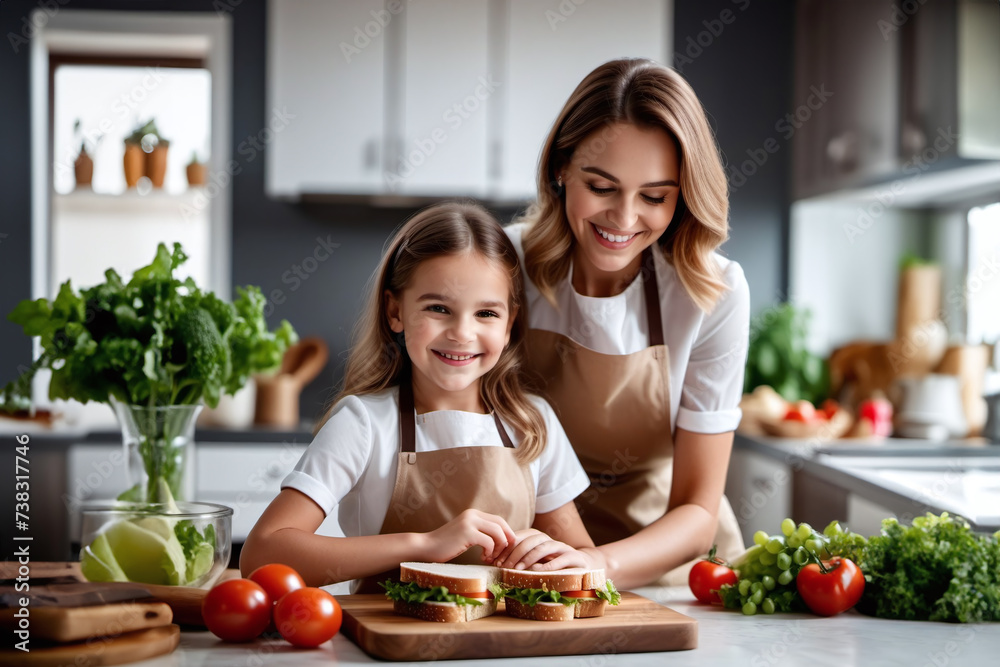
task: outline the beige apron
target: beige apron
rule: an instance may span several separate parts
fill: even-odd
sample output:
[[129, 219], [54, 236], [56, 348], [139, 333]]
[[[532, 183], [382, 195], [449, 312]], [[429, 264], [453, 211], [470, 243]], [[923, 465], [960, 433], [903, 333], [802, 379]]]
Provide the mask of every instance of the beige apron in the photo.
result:
[[[551, 402], [592, 484], [575, 502], [585, 525], [597, 546], [626, 538], [660, 518], [667, 511], [672, 478], [673, 447], [670, 417], [670, 385], [668, 349], [664, 344], [659, 295], [652, 253], [648, 247], [642, 255], [644, 284], [650, 347], [628, 355], [609, 355], [593, 351], [560, 334], [531, 328], [527, 336], [528, 363], [542, 394]], [[715, 541], [720, 556], [731, 560], [744, 551], [740, 529], [728, 500], [723, 496], [720, 503]], [[684, 585], [693, 561], [665, 574], [657, 583], [664, 585]]]
[[[380, 533], [427, 532], [437, 529], [467, 509], [471, 508], [503, 517], [515, 532], [532, 526], [535, 510], [535, 487], [529, 468], [517, 461], [515, 448], [496, 413], [493, 418], [504, 446], [471, 446], [415, 453], [415, 415], [412, 385], [409, 378], [404, 378], [399, 387], [400, 451], [398, 455], [395, 486]], [[362, 580], [356, 593], [380, 593], [384, 590], [376, 584], [390, 578], [399, 581], [399, 568]], [[473, 547], [451, 562], [482, 565], [482, 547]]]

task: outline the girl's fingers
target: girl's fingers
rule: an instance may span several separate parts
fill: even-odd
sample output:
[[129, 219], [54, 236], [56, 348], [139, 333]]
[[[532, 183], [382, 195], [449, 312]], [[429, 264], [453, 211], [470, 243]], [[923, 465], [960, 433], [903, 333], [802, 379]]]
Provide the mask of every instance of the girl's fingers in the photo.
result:
[[513, 535], [512, 531], [510, 532], [511, 540], [508, 539], [507, 531], [510, 529], [503, 520], [498, 517], [491, 517], [498, 520], [503, 524], [488, 518], [489, 514], [481, 518], [476, 527], [480, 533], [490, 539], [478, 541], [484, 550], [484, 559], [488, 561], [495, 559], [511, 542]]

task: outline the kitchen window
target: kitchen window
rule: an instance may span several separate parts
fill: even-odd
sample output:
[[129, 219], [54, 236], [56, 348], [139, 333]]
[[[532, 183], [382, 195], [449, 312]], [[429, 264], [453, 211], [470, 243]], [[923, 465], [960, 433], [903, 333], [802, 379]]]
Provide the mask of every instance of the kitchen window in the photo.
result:
[[967, 340], [971, 343], [983, 343], [992, 344], [1000, 341], [1000, 202], [986, 206], [973, 208], [968, 213], [968, 268], [966, 276]]
[[[181, 242], [190, 259], [178, 272], [181, 277], [191, 276], [201, 286], [209, 283], [211, 221], [204, 187], [187, 183], [186, 166], [196, 156], [203, 162], [207, 158], [211, 139], [211, 76], [198, 60], [157, 60], [70, 58], [53, 56], [51, 62], [53, 73], [53, 180], [51, 284], [53, 288], [70, 279], [77, 288], [103, 282], [105, 269], [113, 267], [127, 280], [132, 271], [152, 260], [158, 243]], [[154, 153], [146, 151], [138, 155], [145, 174], [131, 187], [127, 187], [123, 154], [126, 136], [151, 119], [169, 145], [158, 147], [165, 156], [165, 173], [150, 174]], [[82, 254], [78, 249], [89, 246], [88, 252]], [[153, 149], [150, 141], [142, 149]]]

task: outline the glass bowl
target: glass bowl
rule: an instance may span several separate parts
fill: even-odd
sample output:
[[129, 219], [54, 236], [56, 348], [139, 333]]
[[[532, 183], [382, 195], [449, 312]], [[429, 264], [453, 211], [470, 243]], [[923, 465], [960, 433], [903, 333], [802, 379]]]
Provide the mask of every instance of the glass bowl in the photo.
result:
[[157, 504], [116, 501], [86, 504], [82, 509], [80, 562], [82, 574], [89, 581], [128, 581], [153, 584], [207, 588], [212, 586], [228, 566], [232, 548], [232, 508], [212, 503], [178, 501], [172, 504]]

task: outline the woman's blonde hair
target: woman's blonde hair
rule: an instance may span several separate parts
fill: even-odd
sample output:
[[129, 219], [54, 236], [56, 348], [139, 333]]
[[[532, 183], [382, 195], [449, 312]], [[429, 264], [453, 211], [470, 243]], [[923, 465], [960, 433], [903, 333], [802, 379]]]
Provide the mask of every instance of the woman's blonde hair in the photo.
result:
[[[557, 175], [570, 164], [591, 159], [602, 143], [614, 137], [615, 124], [626, 123], [645, 128], [662, 128], [676, 141], [680, 162], [680, 194], [674, 216], [659, 243], [689, 295], [703, 311], [710, 311], [727, 287], [712, 253], [728, 238], [728, 186], [714, 137], [702, 106], [689, 84], [673, 70], [646, 59], [619, 59], [598, 66], [578, 85], [561, 111], [544, 144], [539, 163], [537, 200], [520, 219], [530, 224], [523, 237], [526, 270], [533, 283], [550, 302], [555, 303], [554, 285], [567, 276], [575, 240], [566, 217], [562, 188], [556, 185]], [[604, 130], [588, 155], [579, 155], [577, 149], [586, 138]]]
[[[334, 400], [333, 405], [344, 396], [370, 394], [409, 380], [410, 362], [403, 347], [390, 327], [387, 315], [387, 290], [398, 297], [410, 282], [415, 271], [421, 263], [436, 257], [474, 252], [504, 270], [510, 281], [510, 314], [512, 324], [509, 342], [494, 367], [482, 377], [480, 392], [484, 405], [514, 427], [522, 435], [516, 454], [520, 463], [528, 463], [540, 455], [546, 440], [546, 429], [541, 413], [528, 398], [522, 368], [523, 350], [527, 317], [523, 278], [515, 248], [496, 219], [481, 206], [470, 203], [446, 202], [423, 209], [407, 221], [392, 239], [369, 285], [369, 297], [355, 329], [355, 342], [347, 361], [343, 388]], [[328, 419], [332, 410], [332, 404], [319, 426]]]

